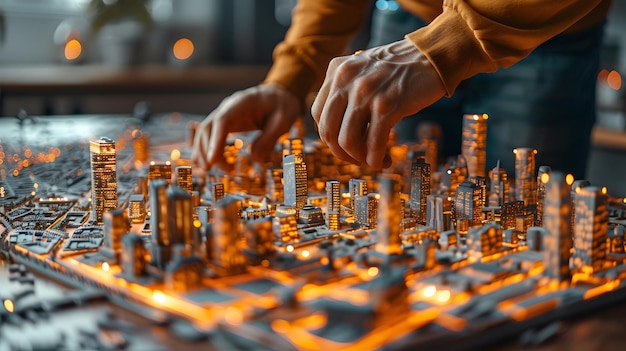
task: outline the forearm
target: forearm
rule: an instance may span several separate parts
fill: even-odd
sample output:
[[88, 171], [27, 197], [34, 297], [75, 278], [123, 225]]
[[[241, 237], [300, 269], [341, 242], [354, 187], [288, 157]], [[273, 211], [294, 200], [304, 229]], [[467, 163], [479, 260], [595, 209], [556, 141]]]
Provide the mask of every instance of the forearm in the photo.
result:
[[444, 0], [443, 12], [428, 25], [406, 36], [421, 51], [427, 56], [443, 81], [447, 94], [451, 95], [461, 81], [479, 73], [492, 72], [502, 67], [509, 67], [526, 56], [539, 45], [575, 24], [601, 4], [606, 5], [607, 1], [595, 0], [537, 0], [521, 1], [465, 0]]
[[320, 85], [329, 62], [332, 58], [345, 53], [345, 49], [350, 40], [360, 27], [366, 12], [371, 4], [369, 0], [343, 0], [339, 1], [327, 0], [300, 0], [293, 13], [292, 24], [286, 35], [285, 40], [276, 47], [273, 57], [274, 63], [267, 77], [265, 82], [277, 83], [294, 93], [302, 100], [310, 90]]

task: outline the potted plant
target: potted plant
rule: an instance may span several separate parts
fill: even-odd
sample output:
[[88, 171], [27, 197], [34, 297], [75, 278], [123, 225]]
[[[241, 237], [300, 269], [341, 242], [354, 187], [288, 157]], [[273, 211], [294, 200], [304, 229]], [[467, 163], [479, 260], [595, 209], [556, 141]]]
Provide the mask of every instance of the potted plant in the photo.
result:
[[91, 0], [87, 8], [87, 16], [90, 20], [92, 33], [96, 36], [99, 45], [100, 57], [104, 63], [119, 66], [126, 66], [140, 63], [148, 29], [152, 26], [153, 20], [148, 8], [152, 0]]

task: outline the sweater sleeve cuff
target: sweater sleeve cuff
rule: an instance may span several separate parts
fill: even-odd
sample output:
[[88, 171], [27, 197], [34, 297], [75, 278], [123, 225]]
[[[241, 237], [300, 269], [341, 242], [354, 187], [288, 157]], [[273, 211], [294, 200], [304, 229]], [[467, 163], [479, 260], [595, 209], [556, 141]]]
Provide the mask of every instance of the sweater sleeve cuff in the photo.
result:
[[450, 7], [444, 7], [444, 11], [428, 25], [404, 36], [409, 40], [428, 58], [440, 77], [445, 87], [447, 96], [451, 96], [462, 80], [466, 79], [478, 73], [491, 72], [496, 70], [497, 66], [484, 51], [471, 29], [459, 13]]
[[267, 83], [276, 83], [282, 86], [289, 91], [293, 93], [303, 102], [318, 78], [318, 76], [310, 66], [295, 54], [289, 53], [287, 48], [281, 44], [276, 49], [274, 56], [274, 62], [268, 73], [264, 82]]

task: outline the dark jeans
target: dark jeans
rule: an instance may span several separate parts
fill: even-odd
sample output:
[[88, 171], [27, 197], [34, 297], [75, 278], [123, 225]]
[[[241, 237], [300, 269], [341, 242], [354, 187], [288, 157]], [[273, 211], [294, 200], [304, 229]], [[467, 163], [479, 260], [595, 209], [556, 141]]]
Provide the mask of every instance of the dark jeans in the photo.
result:
[[[415, 140], [415, 128], [420, 121], [436, 121], [442, 126], [443, 135], [442, 156], [453, 156], [460, 153], [462, 115], [466, 113], [488, 114], [487, 169], [495, 167], [497, 159], [506, 168], [510, 178], [514, 176], [514, 157], [512, 150], [517, 147], [529, 147], [537, 149], [537, 167], [548, 164], [552, 169], [574, 174], [577, 179], [584, 178], [590, 145], [590, 133], [595, 120], [595, 91], [602, 34], [602, 25], [581, 33], [558, 36], [541, 45], [527, 57], [511, 67], [489, 74], [480, 74], [462, 82], [452, 97], [442, 99], [415, 115], [401, 121], [396, 127], [400, 141]], [[405, 34], [425, 25], [422, 20], [401, 9], [396, 11], [375, 10], [372, 22], [372, 34], [369, 46], [377, 46], [402, 39]]]

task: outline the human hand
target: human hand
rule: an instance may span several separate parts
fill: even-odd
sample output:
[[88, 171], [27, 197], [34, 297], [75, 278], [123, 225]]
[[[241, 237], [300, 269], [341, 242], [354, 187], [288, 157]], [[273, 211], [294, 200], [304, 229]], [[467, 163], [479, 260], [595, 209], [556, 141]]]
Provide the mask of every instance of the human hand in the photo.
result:
[[363, 51], [354, 55], [335, 58], [330, 62], [324, 82], [312, 106], [311, 113], [316, 123], [321, 140], [326, 143], [336, 156], [346, 161], [356, 164], [366, 164], [376, 169], [391, 166], [391, 159], [386, 152], [386, 146], [391, 128], [404, 117], [411, 115], [433, 103], [445, 94], [445, 89], [438, 74], [425, 56], [409, 40], [405, 39], [397, 42]]
[[273, 149], [277, 140], [282, 134], [286, 133], [302, 111], [302, 102], [292, 93], [277, 84], [270, 83], [257, 86], [236, 92], [222, 101], [218, 107], [213, 111], [199, 124], [194, 141], [192, 153], [192, 161], [205, 170], [209, 170], [212, 166], [217, 165], [226, 170], [230, 170], [233, 166], [226, 162], [223, 152], [228, 133], [258, 130], [262, 131], [252, 144], [251, 153], [252, 159], [256, 161], [263, 161]]

